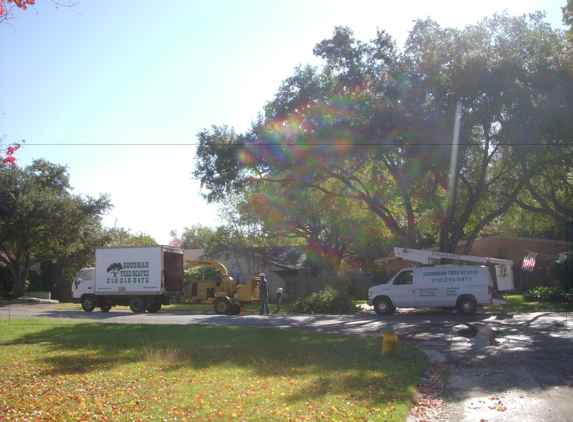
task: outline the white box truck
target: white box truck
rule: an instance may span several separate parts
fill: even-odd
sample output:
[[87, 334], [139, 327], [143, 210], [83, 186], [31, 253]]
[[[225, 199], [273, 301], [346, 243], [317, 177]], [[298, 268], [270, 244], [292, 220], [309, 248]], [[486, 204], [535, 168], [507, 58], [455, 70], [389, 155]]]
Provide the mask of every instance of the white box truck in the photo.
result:
[[395, 255], [400, 258], [422, 263], [422, 266], [402, 269], [393, 277], [385, 283], [371, 287], [368, 292], [367, 304], [374, 307], [376, 313], [382, 315], [392, 314], [397, 307], [411, 308], [428, 307], [455, 307], [463, 314], [469, 315], [475, 313], [478, 305], [497, 303], [502, 304], [506, 301], [493, 299], [493, 282], [488, 268], [484, 266], [448, 265], [431, 265], [432, 260], [445, 258], [452, 259], [495, 264], [498, 291], [513, 290], [512, 261], [500, 259], [468, 256], [430, 251], [411, 250], [400, 248], [395, 248]]
[[133, 247], [121, 247], [99, 248], [95, 250], [95, 268], [84, 268], [79, 271], [72, 286], [72, 302], [81, 303], [84, 311], [91, 312], [97, 307], [106, 312], [116, 305], [129, 306], [134, 313], [149, 312], [158, 312], [162, 305], [169, 304], [170, 300], [182, 294], [184, 281], [183, 249], [165, 246], [137, 246]]

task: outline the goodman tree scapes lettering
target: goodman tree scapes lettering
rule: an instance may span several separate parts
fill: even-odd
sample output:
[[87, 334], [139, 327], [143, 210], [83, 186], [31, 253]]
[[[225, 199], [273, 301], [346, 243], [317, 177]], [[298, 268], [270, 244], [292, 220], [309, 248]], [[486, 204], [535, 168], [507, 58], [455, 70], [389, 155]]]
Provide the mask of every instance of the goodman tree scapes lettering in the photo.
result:
[[121, 266], [118, 272], [113, 272], [113, 276], [107, 278], [107, 284], [120, 284], [145, 283], [149, 283], [149, 261], [144, 261], [142, 262], [124, 262], [121, 264], [113, 264], [108, 268], [108, 272], [111, 272], [109, 268]]

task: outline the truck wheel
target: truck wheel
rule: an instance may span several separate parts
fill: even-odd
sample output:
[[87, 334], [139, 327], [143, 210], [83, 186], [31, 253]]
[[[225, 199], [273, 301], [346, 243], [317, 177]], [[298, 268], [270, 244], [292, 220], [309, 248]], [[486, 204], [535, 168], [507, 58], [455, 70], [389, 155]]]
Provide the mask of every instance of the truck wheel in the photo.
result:
[[230, 313], [231, 307], [231, 306], [228, 300], [223, 298], [224, 299], [219, 298], [221, 299], [217, 299], [214, 303], [214, 309], [216, 313], [221, 315]]
[[145, 312], [145, 302], [140, 298], [132, 298], [130, 302], [130, 309], [131, 309], [133, 313], [141, 313]]
[[94, 310], [96, 306], [96, 302], [95, 297], [94, 297], [90, 295], [82, 299], [82, 307], [84, 311], [89, 312], [93, 311]]
[[231, 309], [230, 314], [233, 315], [239, 315], [240, 313], [241, 306], [239, 305], [231, 305]]
[[458, 299], [458, 302], [457, 307], [460, 313], [466, 315], [471, 315], [475, 313], [476, 312], [477, 304], [476, 300], [472, 297], [463, 297]]
[[158, 313], [162, 306], [163, 305], [159, 302], [153, 302], [149, 303], [147, 310], [150, 313]]
[[103, 305], [101, 306], [100, 307], [101, 311], [104, 312], [110, 312], [108, 311], [112, 308], [111, 307], [110, 305]]
[[374, 303], [374, 309], [377, 314], [382, 315], [389, 315], [393, 313], [395, 309], [395, 308], [392, 302], [389, 298], [385, 297], [380, 297], [382, 298], [377, 298]]

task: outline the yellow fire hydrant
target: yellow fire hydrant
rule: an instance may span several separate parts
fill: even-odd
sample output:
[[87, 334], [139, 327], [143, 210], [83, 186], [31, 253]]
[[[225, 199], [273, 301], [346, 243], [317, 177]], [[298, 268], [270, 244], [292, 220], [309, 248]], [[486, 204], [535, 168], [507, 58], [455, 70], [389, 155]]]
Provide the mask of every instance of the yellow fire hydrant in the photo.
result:
[[391, 324], [387, 324], [382, 332], [383, 336], [382, 355], [389, 353], [396, 345], [398, 341], [398, 337], [393, 333], [395, 332]]

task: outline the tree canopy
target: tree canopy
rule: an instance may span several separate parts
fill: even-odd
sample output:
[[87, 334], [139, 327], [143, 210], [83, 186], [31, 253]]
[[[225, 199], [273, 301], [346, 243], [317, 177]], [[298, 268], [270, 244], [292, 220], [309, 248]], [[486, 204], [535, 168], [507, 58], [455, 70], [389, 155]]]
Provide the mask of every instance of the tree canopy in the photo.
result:
[[131, 230], [120, 227], [105, 228], [105, 239], [101, 246], [106, 246], [110, 247], [115, 246], [150, 246], [157, 245], [157, 241], [152, 237], [144, 232], [132, 233]]
[[14, 281], [17, 294], [22, 297], [25, 292], [25, 285], [30, 268], [36, 263], [66, 258], [84, 249], [86, 244], [91, 244], [95, 233], [101, 233], [101, 218], [111, 207], [108, 195], [101, 195], [97, 198], [87, 197], [72, 194], [66, 167], [40, 159], [23, 168], [16, 166], [0, 165], [0, 261], [8, 267]]
[[563, 17], [563, 24], [569, 27], [566, 33], [566, 39], [571, 43], [573, 43], [573, 0], [567, 0], [566, 6], [562, 7]]
[[171, 238], [170, 245], [185, 249], [209, 249], [213, 247], [213, 243], [216, 243], [215, 236], [216, 230], [201, 224], [196, 224], [189, 227], [184, 227], [184, 228], [180, 237], [177, 230], [172, 230], [170, 233]]
[[[301, 66], [286, 80], [247, 133], [238, 134], [224, 125], [199, 133], [194, 176], [199, 179], [209, 201], [214, 201], [240, 188], [257, 184], [280, 185], [283, 197], [302, 199], [310, 190], [331, 199], [353, 201], [368, 209], [402, 245], [413, 247], [432, 242], [445, 251], [453, 251], [461, 240], [466, 240], [466, 254], [480, 233], [517, 205], [535, 207], [539, 212], [550, 213], [556, 202], [540, 201], [551, 195], [551, 185], [535, 183], [551, 174], [563, 181], [570, 170], [561, 158], [573, 136], [573, 81], [570, 70], [572, 50], [560, 31], [552, 29], [545, 21], [542, 13], [513, 17], [504, 12], [461, 29], [442, 27], [432, 19], [416, 20], [402, 52], [385, 31], [379, 30], [375, 39], [367, 43], [356, 39], [351, 29], [336, 26], [332, 38], [317, 43], [313, 53], [325, 60], [322, 68]], [[463, 103], [456, 168], [450, 169], [455, 111], [458, 100]], [[334, 206], [328, 211], [338, 210], [350, 223], [353, 209]], [[289, 221], [294, 222], [301, 208], [290, 207]], [[448, 211], [448, 191], [456, 193]], [[324, 213], [330, 225], [334, 227], [336, 221]]]

